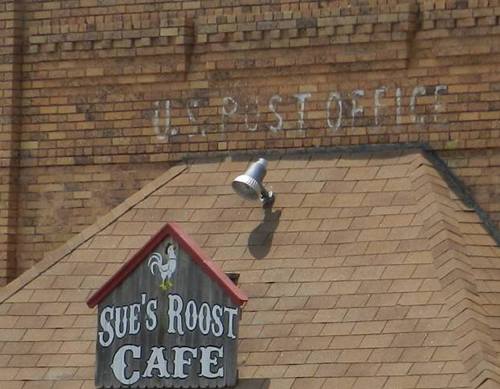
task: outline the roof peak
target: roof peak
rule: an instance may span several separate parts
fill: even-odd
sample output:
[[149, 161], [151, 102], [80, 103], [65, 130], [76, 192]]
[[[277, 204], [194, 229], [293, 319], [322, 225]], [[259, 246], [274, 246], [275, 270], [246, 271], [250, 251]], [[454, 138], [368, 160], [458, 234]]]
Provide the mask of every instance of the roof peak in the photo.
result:
[[161, 229], [130, 259], [98, 290], [87, 300], [87, 304], [90, 308], [94, 308], [98, 304], [118, 286], [145, 260], [150, 252], [168, 236], [172, 236], [184, 251], [188, 253], [193, 261], [229, 295], [235, 304], [242, 305], [249, 299], [229, 278], [215, 263], [211, 258], [207, 256], [195, 242], [176, 223], [168, 223]]

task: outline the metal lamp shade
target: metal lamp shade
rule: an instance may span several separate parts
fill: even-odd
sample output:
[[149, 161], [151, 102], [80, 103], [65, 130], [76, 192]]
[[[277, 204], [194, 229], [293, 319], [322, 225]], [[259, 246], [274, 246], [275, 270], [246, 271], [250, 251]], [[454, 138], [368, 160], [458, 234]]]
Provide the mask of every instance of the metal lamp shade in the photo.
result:
[[254, 179], [246, 175], [240, 175], [233, 180], [232, 185], [233, 189], [242, 197], [249, 200], [254, 200], [259, 198], [261, 192], [259, 183]]
[[261, 157], [259, 160], [251, 165], [244, 174], [237, 177], [233, 180], [232, 185], [233, 189], [242, 197], [246, 199], [253, 200], [261, 198], [262, 195], [265, 190], [263, 190], [262, 181], [266, 174], [267, 161]]

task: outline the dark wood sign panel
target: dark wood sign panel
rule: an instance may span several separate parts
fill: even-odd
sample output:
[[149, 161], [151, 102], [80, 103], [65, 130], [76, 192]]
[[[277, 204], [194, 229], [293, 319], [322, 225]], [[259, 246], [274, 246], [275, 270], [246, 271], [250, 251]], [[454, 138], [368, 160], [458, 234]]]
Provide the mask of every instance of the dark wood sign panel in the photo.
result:
[[133, 270], [129, 267], [125, 278], [109, 292], [94, 295], [88, 302], [92, 306], [98, 299], [98, 318], [96, 384], [97, 388], [221, 388], [235, 385], [237, 380], [237, 341], [241, 299], [227, 291], [228, 279], [221, 279], [224, 273], [207, 274], [207, 265], [211, 271], [214, 264], [190, 255], [191, 247], [185, 250], [185, 241], [176, 239], [177, 226], [173, 234], [164, 233], [161, 240], [145, 255], [141, 252], [142, 260], [136, 260]]

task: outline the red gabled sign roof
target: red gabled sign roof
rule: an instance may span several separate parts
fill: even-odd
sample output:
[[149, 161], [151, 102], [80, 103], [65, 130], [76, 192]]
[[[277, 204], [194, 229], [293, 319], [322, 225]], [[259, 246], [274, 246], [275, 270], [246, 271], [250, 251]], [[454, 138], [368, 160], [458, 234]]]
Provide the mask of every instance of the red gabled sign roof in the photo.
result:
[[207, 256], [189, 235], [188, 235], [175, 223], [168, 223], [155, 235], [128, 261], [98, 290], [87, 300], [87, 305], [92, 308], [98, 304], [130, 275], [155, 247], [163, 241], [168, 236], [172, 236], [180, 246], [192, 259], [195, 263], [199, 265], [206, 274], [210, 277], [230, 296], [233, 301], [239, 305], [243, 304], [249, 299], [228, 277], [216, 264], [211, 258]]

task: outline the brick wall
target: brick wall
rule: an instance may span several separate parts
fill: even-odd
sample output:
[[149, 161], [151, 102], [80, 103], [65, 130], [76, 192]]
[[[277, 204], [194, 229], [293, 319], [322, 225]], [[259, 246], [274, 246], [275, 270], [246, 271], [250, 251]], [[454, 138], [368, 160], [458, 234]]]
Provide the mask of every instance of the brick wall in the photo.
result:
[[441, 157], [445, 160], [454, 173], [458, 176], [479, 204], [488, 214], [497, 227], [500, 228], [500, 151], [497, 149], [483, 149], [479, 150], [444, 151], [440, 153]]
[[125, 164], [25, 168], [20, 173], [19, 217], [20, 222], [17, 237], [17, 264], [20, 272], [25, 270], [41, 259], [44, 253], [54, 249], [66, 242], [75, 234], [80, 232], [147, 183], [167, 170], [169, 166], [163, 162], [155, 164]]
[[[298, 148], [422, 142], [441, 152], [469, 186], [482, 206], [489, 211], [500, 226], [497, 194], [500, 123], [500, 76], [497, 69], [500, 61], [500, 2], [496, 0], [416, 1], [375, 0], [345, 1], [178, 1], [116, 0], [42, 1], [24, 0], [24, 29], [2, 30], [1, 36], [7, 50], [23, 49], [22, 64], [22, 121], [19, 142], [5, 143], [8, 154], [19, 145], [20, 189], [19, 219], [11, 211], [16, 209], [16, 189], [4, 189], [7, 226], [17, 220], [18, 237], [17, 256], [20, 271], [39, 259], [45, 250], [55, 246], [122, 200], [167, 165], [190, 153], [279, 148]], [[105, 181], [90, 181], [89, 199], [79, 198], [85, 184], [72, 178], [80, 172], [91, 176], [101, 170], [110, 176]], [[6, 184], [18, 171], [9, 166], [2, 176]], [[10, 35], [19, 37], [23, 31], [25, 44], [11, 44]], [[15, 67], [5, 67], [7, 79], [15, 80]], [[13, 1], [0, 3], [13, 16]], [[137, 168], [140, 176], [124, 173]], [[112, 189], [108, 192], [99, 189], [101, 185]]]
[[0, 152], [0, 284], [4, 283], [16, 273], [16, 241], [17, 211], [18, 207], [17, 200], [18, 195], [17, 184], [19, 160], [18, 158], [20, 125], [21, 88], [20, 83], [21, 79], [22, 45], [22, 35], [23, 31], [22, 18], [22, 10], [19, 2], [0, 0], [0, 7]]

